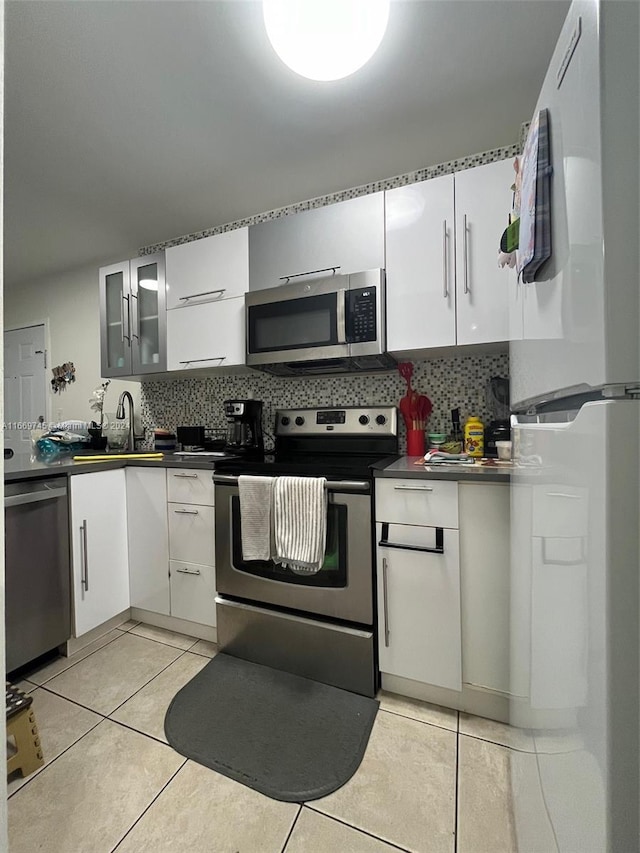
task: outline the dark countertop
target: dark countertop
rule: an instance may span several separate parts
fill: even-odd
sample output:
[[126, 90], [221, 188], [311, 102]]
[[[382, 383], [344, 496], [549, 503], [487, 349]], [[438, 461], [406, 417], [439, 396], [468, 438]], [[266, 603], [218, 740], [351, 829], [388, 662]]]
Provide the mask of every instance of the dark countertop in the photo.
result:
[[494, 464], [484, 465], [476, 463], [475, 465], [440, 464], [431, 466], [417, 464], [420, 457], [403, 456], [397, 458], [389, 464], [388, 460], [384, 460], [381, 467], [375, 466], [374, 471], [374, 477], [394, 477], [416, 479], [434, 479], [489, 483], [487, 482], [509, 483], [511, 476], [512, 464]]
[[202, 459], [191, 457], [184, 457], [168, 453], [161, 459], [124, 459], [115, 454], [107, 461], [75, 461], [70, 457], [60, 458], [50, 462], [39, 460], [27, 453], [17, 453], [10, 459], [4, 459], [4, 482], [12, 482], [27, 479], [72, 475], [123, 468], [129, 465], [149, 467], [193, 468], [213, 471], [216, 458], [203, 456]]

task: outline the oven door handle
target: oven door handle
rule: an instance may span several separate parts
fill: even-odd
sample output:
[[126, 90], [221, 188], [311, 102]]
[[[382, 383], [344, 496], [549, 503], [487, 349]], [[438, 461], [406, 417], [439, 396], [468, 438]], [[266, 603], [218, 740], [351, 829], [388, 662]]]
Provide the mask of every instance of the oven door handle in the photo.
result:
[[[342, 481], [327, 480], [326, 486], [328, 491], [353, 492], [361, 492], [366, 493], [370, 492], [371, 484], [367, 481], [346, 480]], [[239, 477], [235, 475], [217, 474], [213, 473], [213, 478], [214, 484], [232, 486], [237, 486]]]

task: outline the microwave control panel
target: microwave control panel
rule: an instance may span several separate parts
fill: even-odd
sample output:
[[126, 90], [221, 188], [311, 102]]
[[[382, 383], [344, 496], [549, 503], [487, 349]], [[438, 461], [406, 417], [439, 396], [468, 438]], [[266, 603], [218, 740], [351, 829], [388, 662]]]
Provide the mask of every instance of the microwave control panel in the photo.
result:
[[376, 288], [372, 287], [360, 288], [347, 291], [346, 296], [346, 339], [348, 343], [370, 342], [377, 340]]

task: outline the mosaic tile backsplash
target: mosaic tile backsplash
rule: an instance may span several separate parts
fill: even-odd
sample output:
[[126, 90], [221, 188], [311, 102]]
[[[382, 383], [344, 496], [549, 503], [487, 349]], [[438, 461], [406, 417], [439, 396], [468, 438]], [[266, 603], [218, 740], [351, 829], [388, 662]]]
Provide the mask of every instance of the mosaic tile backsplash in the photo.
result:
[[[223, 412], [223, 400], [252, 398], [264, 401], [263, 424], [267, 448], [271, 447], [276, 410], [280, 408], [385, 405], [397, 405], [407, 387], [397, 371], [385, 373], [336, 377], [279, 378], [260, 373], [144, 381], [141, 386], [141, 412], [142, 424], [147, 432], [147, 447], [152, 443], [152, 429], [165, 428], [173, 430], [179, 425], [200, 425], [216, 428], [227, 427]], [[470, 414], [478, 414], [485, 424], [492, 420], [486, 399], [487, 381], [494, 376], [508, 376], [508, 354], [502, 353], [493, 355], [455, 356], [413, 362], [414, 370], [412, 385], [417, 392], [428, 395], [434, 405], [427, 427], [427, 432], [450, 432], [450, 410], [459, 407], [462, 424]], [[406, 434], [400, 417], [400, 452], [406, 450]]]

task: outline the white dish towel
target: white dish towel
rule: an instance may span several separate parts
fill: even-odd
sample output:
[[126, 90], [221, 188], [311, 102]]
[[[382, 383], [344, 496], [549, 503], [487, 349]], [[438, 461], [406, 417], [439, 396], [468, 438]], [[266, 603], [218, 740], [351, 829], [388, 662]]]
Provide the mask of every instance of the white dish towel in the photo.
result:
[[274, 479], [274, 521], [276, 562], [286, 565], [293, 571], [300, 574], [316, 574], [323, 565], [326, 541], [327, 509], [326, 478], [280, 476]]
[[273, 488], [274, 479], [269, 477], [242, 475], [238, 477], [241, 520], [241, 537], [243, 560], [248, 561], [269, 561], [272, 556], [272, 522]]

